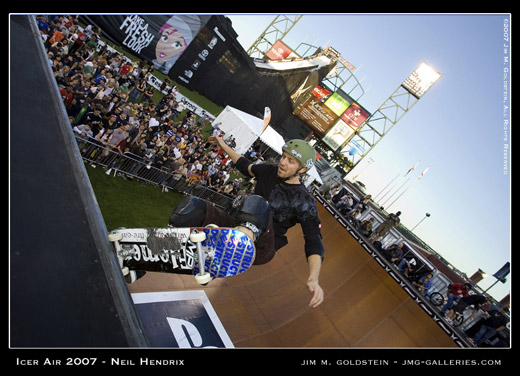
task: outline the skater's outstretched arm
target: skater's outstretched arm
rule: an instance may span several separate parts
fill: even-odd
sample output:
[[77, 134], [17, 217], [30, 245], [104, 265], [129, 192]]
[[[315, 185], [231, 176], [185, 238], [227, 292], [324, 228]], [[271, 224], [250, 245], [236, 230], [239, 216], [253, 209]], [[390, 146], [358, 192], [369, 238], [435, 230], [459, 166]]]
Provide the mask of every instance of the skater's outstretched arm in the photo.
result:
[[[208, 138], [210, 142], [218, 147], [226, 153], [231, 159], [233, 163], [239, 167], [237, 162], [241, 158], [243, 158], [243, 156], [234, 151], [229, 145], [227, 145], [222, 137], [218, 137], [212, 136]], [[249, 162], [248, 161], [249, 165], [247, 167], [247, 171], [249, 175], [249, 176], [253, 177], [255, 176], [252, 171], [251, 169], [253, 165]], [[245, 171], [240, 170], [243, 174]]]

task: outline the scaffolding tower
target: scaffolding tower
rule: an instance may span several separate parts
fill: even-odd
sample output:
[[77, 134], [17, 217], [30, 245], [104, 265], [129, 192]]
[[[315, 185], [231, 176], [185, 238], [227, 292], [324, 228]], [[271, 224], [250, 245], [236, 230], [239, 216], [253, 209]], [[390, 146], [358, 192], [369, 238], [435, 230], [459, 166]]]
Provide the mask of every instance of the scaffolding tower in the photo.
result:
[[342, 148], [341, 153], [348, 156], [350, 160], [350, 168], [347, 173], [351, 171], [381, 140], [396, 124], [421, 98], [442, 75], [423, 61], [408, 77], [359, 128], [349, 142]]
[[[340, 53], [330, 46], [323, 48], [302, 41], [293, 51], [301, 57], [306, 57], [314, 54], [319, 50], [325, 53], [332, 58], [337, 59], [338, 63], [334, 69], [322, 82], [335, 92], [341, 89], [353, 99], [357, 101], [366, 93], [355, 74], [359, 67], [356, 67], [344, 58]], [[301, 15], [277, 15], [273, 20], [249, 48], [247, 54], [253, 58], [263, 59], [266, 54], [276, 41], [282, 41], [289, 32], [302, 17]]]

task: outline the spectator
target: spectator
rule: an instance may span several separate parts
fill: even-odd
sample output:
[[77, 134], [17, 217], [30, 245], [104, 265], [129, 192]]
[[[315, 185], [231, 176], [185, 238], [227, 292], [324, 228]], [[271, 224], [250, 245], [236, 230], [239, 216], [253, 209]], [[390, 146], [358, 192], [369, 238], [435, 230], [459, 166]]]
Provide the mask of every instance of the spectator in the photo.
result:
[[365, 220], [360, 223], [359, 228], [363, 236], [367, 237], [371, 235], [374, 219], [375, 218], [371, 217], [367, 220]]
[[148, 85], [144, 92], [144, 100], [150, 103], [153, 103], [153, 96], [155, 92], [154, 87], [150, 85]]
[[446, 304], [441, 308], [441, 313], [444, 315], [453, 305], [457, 301], [461, 298], [467, 296], [472, 286], [468, 283], [460, 284], [462, 283], [454, 283], [449, 285], [448, 284], [447, 300]]
[[39, 30], [47, 35], [48, 35], [49, 29], [49, 25], [47, 21], [47, 18], [43, 16], [40, 16], [36, 18], [38, 27]]
[[341, 214], [346, 215], [347, 212], [350, 211], [353, 205], [353, 194], [349, 193], [339, 198], [341, 199], [337, 202], [336, 207], [340, 212]]
[[353, 209], [359, 209], [362, 214], [368, 207], [368, 202], [370, 201], [371, 197], [371, 195], [365, 195], [362, 200], [357, 203], [353, 206]]
[[417, 265], [417, 262], [413, 256], [411, 259], [402, 258], [398, 265], [398, 269], [407, 279], [411, 277]]
[[428, 296], [430, 293], [430, 291], [433, 286], [433, 275], [432, 273], [428, 273], [427, 275], [421, 277], [417, 282], [412, 282], [423, 295]]
[[346, 213], [346, 219], [356, 225], [359, 223], [359, 219], [361, 215], [361, 213], [360, 209], [352, 209]]
[[475, 345], [480, 347], [488, 340], [492, 338], [496, 334], [501, 331], [505, 329], [509, 319], [506, 315], [507, 311], [507, 307], [502, 307], [499, 311], [495, 308], [487, 312], [487, 318], [482, 321], [479, 331], [472, 338]]
[[400, 222], [400, 221], [399, 217], [401, 213], [399, 210], [397, 213], [393, 214], [393, 213], [389, 215], [387, 219], [377, 227], [375, 231], [373, 232], [369, 238], [369, 240], [373, 241], [377, 241], [383, 237], [394, 227], [398, 226]]
[[174, 114], [173, 115], [174, 119], [178, 117], [185, 108], [186, 106], [186, 100], [183, 98], [181, 101], [177, 102], [177, 104], [174, 110]]
[[98, 133], [102, 124], [103, 119], [99, 108], [94, 108], [94, 109], [86, 113], [83, 119], [84, 124], [89, 124], [90, 128], [92, 129], [92, 133], [95, 135]]
[[115, 129], [111, 135], [108, 140], [108, 146], [109, 146], [115, 149], [120, 143], [128, 137], [127, 126], [125, 125], [121, 125], [121, 126]]
[[449, 319], [453, 320], [456, 315], [462, 315], [466, 308], [473, 305], [473, 310], [471, 316], [481, 307], [486, 305], [490, 303], [490, 299], [480, 294], [471, 294], [473, 295], [468, 295], [460, 299], [455, 307], [452, 311], [447, 314], [448, 318]]
[[84, 43], [87, 39], [87, 34], [82, 31], [77, 32], [77, 36], [74, 42], [70, 48], [69, 53], [72, 53], [78, 50], [82, 47]]
[[74, 126], [73, 131], [81, 137], [81, 138], [86, 139], [91, 138], [93, 137], [93, 133], [91, 130], [89, 125], [87, 124], [82, 124], [84, 125], [80, 125]]
[[202, 171], [200, 171], [196, 168], [193, 166], [189, 166], [188, 169], [189, 169], [186, 180], [187, 184], [186, 188], [184, 189], [184, 193], [188, 194], [193, 188], [195, 186], [201, 183], [202, 179]]
[[400, 243], [394, 244], [383, 250], [383, 256], [389, 261], [395, 264], [403, 257], [404, 252], [403, 247], [404, 247], [404, 243], [402, 242], [398, 242]]
[[56, 30], [48, 40], [48, 44], [51, 46], [58, 42], [62, 41], [65, 37], [66, 35], [66, 31], [64, 30]]

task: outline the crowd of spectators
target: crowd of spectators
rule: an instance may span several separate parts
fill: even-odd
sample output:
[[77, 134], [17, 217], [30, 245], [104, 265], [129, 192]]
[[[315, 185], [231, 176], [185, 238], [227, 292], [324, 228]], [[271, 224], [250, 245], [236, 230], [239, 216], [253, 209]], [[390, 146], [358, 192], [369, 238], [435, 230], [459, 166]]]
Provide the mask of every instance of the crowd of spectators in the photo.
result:
[[178, 92], [176, 85], [168, 86], [169, 82], [167, 77], [158, 90], [148, 83], [154, 69], [142, 61], [132, 61], [100, 40], [101, 30], [89, 26], [80, 27], [76, 16], [37, 16], [36, 21], [73, 130], [76, 134], [104, 147], [105, 151], [96, 158], [107, 158], [111, 151], [132, 156], [151, 166], [168, 171], [185, 179], [188, 184], [184, 189], [187, 194], [192, 186], [202, 185], [232, 197], [244, 189], [242, 179], [229, 179], [234, 172], [231, 162], [225, 154], [212, 148], [207, 140], [210, 135], [226, 136], [229, 143], [234, 143], [233, 138], [226, 135], [217, 128], [210, 127], [209, 116], [199, 116], [186, 108], [186, 100], [177, 100]]
[[[434, 272], [426, 267], [422, 267], [416, 256], [404, 242], [400, 241], [383, 248], [380, 241], [375, 240], [371, 243], [389, 263], [393, 264], [402, 275], [423, 295], [427, 297], [434, 291]], [[495, 305], [487, 304], [483, 309], [478, 319], [473, 320], [465, 330], [469, 340], [477, 347], [508, 347], [508, 334], [505, 330], [509, 319], [507, 315], [508, 309], [499, 304]], [[370, 216], [360, 220], [360, 215], [368, 209], [368, 203], [372, 197], [368, 194], [358, 200], [344, 186], [338, 185], [330, 188], [330, 200], [339, 212], [369, 240], [378, 228], [373, 228], [374, 217]], [[453, 307], [455, 302], [461, 297], [467, 297], [472, 285], [468, 283], [464, 295], [460, 292], [453, 293], [452, 287], [457, 286], [462, 292], [462, 284], [455, 283], [448, 285], [447, 299], [440, 312], [448, 323], [452, 323], [455, 314], [453, 309], [450, 317], [444, 316], [447, 310]], [[476, 313], [479, 306], [475, 305], [469, 316], [465, 316], [468, 320]], [[489, 304], [489, 300], [475, 292], [471, 299], [477, 296]], [[458, 306], [458, 311], [461, 316], [466, 305]], [[499, 335], [501, 331], [505, 335]]]
[[[362, 215], [368, 208], [368, 204], [371, 199], [371, 195], [365, 195], [362, 199], [358, 200], [344, 187], [339, 185], [332, 188], [330, 192], [332, 202], [338, 211], [364, 236], [373, 244], [390, 263], [394, 264], [404, 277], [414, 284], [423, 295], [428, 295], [429, 290], [432, 286], [432, 278], [430, 270], [419, 265], [413, 252], [402, 242], [398, 242], [387, 247], [383, 248], [380, 240], [390, 229], [398, 224], [391, 213], [388, 219], [374, 228], [374, 217], [370, 216], [361, 220]], [[390, 226], [386, 226], [386, 221], [392, 221]], [[382, 227], [385, 231], [380, 231]]]

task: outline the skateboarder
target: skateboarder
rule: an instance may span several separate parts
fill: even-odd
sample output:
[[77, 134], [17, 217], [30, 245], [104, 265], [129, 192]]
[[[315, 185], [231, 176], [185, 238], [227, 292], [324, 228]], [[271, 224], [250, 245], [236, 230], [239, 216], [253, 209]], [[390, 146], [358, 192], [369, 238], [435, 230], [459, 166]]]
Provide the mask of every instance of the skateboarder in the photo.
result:
[[286, 231], [297, 223], [301, 225], [305, 242], [304, 250], [308, 261], [309, 274], [307, 285], [312, 297], [309, 305], [314, 308], [323, 302], [324, 294], [319, 284], [319, 276], [324, 250], [320, 231], [321, 223], [317, 214], [317, 207], [313, 197], [299, 179], [315, 162], [316, 152], [309, 144], [301, 140], [291, 140], [283, 146], [283, 155], [278, 165], [266, 164], [254, 164], [228, 146], [221, 137], [210, 137], [210, 141], [225, 152], [229, 156], [240, 172], [257, 180], [254, 194], [247, 197], [235, 218], [205, 201], [195, 197], [186, 197], [174, 210], [170, 218], [170, 225], [184, 227], [196, 227], [214, 224], [224, 227], [236, 227], [255, 239], [256, 251], [255, 265], [268, 263], [274, 256], [276, 251], [287, 244]]

